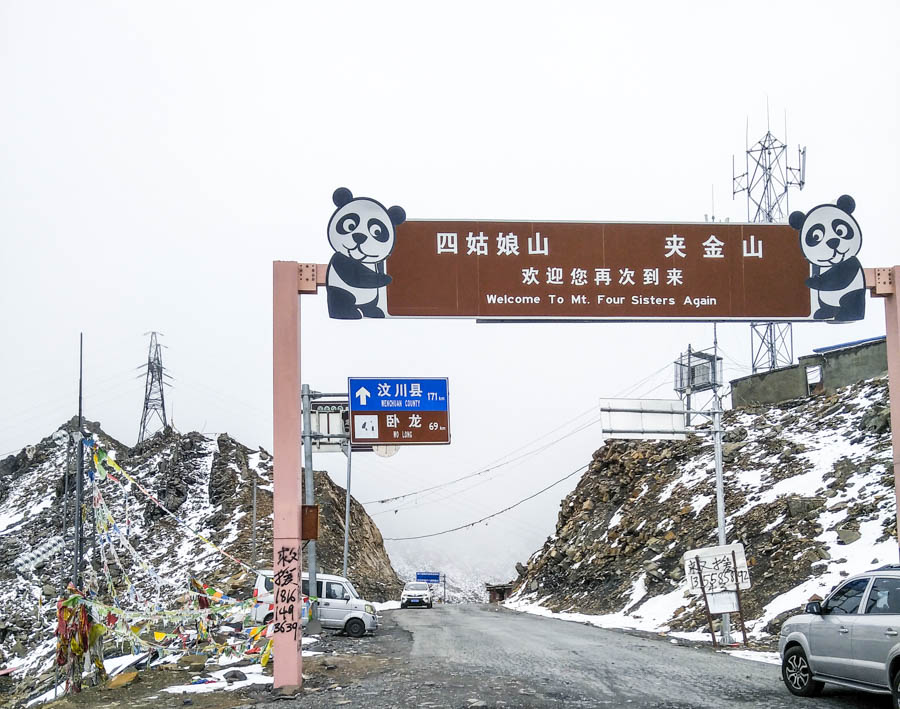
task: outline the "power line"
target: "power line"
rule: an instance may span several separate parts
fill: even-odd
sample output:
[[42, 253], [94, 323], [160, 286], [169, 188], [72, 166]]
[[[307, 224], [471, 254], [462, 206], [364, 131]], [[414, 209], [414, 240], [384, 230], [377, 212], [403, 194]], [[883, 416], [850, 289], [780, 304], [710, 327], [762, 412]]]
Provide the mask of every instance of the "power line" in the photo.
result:
[[588, 468], [588, 464], [586, 464], [542, 489], [497, 512], [470, 523], [439, 532], [429, 534], [406, 537], [394, 538], [384, 538], [385, 541], [397, 541], [412, 540], [433, 537], [472, 527], [485, 521], [511, 510], [529, 500], [537, 496]]
[[623, 389], [612, 398], [618, 398], [630, 394], [653, 378], [669, 368], [672, 364], [667, 362], [662, 367], [648, 375], [643, 379], [636, 383]]
[[[0, 423], [0, 430], [7, 430], [14, 429], [17, 423], [43, 418], [53, 415], [54, 410], [58, 410], [68, 408], [69, 404], [65, 403], [69, 397], [58, 397], [40, 402], [33, 402], [30, 406], [16, 407], [16, 416]], [[128, 386], [131, 378], [124, 373], [120, 373], [98, 381], [99, 385], [93, 387], [93, 395]], [[123, 376], [127, 377], [124, 381], [120, 380]], [[92, 381], [92, 385], [98, 384]]]
[[[452, 507], [454, 511], [466, 516], [473, 514], [485, 514], [492, 511], [492, 503], [485, 505], [477, 495], [475, 499], [468, 498], [464, 501], [458, 496], [447, 496], [446, 504]], [[375, 466], [385, 473], [402, 478], [402, 482], [421, 482], [419, 476], [408, 473], [398, 468], [384, 465], [381, 458], [366, 457], [368, 464]], [[533, 527], [523, 523], [512, 517], [501, 517], [495, 522], [516, 528], [516, 533], [529, 534], [534, 532]], [[495, 479], [500, 476], [490, 476], [485, 482]], [[428, 502], [421, 505], [432, 504], [430, 497]], [[464, 489], [469, 491], [474, 485]], [[413, 511], [415, 507], [410, 507], [408, 511]], [[393, 513], [393, 508], [386, 510]], [[377, 513], [369, 513], [374, 517]], [[402, 507], [405, 511], [408, 507]]]
[[[444, 501], [468, 491], [496, 478], [490, 477], [465, 488], [436, 499], [420, 503], [413, 503], [382, 511], [370, 514], [373, 517], [383, 514], [394, 513], [405, 510], [414, 509]], [[559, 438], [529, 453], [509, 462], [540, 453], [561, 441], [587, 429], [601, 421], [600, 417], [587, 423]]]
[[[570, 436], [582, 430], [587, 426], [574, 430], [559, 438], [534, 450], [504, 461], [503, 458], [529, 447], [534, 443], [558, 431], [594, 410], [595, 407], [591, 407], [576, 416], [531, 442], [514, 450], [485, 467], [450, 481], [396, 496], [363, 502], [362, 504], [383, 504], [410, 497], [454, 484], [461, 481], [498, 469], [529, 456], [543, 451]], [[600, 420], [598, 419], [586, 425], [591, 425]]]
[[[363, 502], [364, 505], [373, 504], [384, 504], [429, 492], [493, 471], [529, 456], [539, 453], [564, 439], [581, 431], [600, 420], [596, 419], [564, 436], [534, 450], [507, 460], [503, 459], [531, 446], [535, 441], [522, 446], [497, 459], [483, 468], [450, 481], [396, 496]], [[615, 395], [618, 397], [641, 386], [667, 369], [671, 365], [667, 363], [659, 369], [651, 373], [635, 384], [625, 388]], [[593, 411], [596, 407], [590, 407], [562, 424], [556, 428], [549, 431], [535, 440], [538, 441], [551, 435]], [[382, 511], [374, 515], [407, 509], [412, 506], [406, 506], [399, 508]], [[655, 388], [661, 388], [662, 384]]]

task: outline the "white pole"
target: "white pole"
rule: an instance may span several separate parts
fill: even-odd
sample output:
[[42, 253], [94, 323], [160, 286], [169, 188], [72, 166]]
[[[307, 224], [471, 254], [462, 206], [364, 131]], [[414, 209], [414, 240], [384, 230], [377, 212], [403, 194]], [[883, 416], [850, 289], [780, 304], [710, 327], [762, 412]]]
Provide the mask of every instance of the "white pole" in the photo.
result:
[[[311, 414], [310, 410], [311, 394], [309, 385], [302, 383], [301, 388], [302, 420], [302, 443], [304, 451], [304, 505], [311, 506], [316, 504], [314, 486], [313, 458], [311, 445], [312, 441]], [[321, 630], [317, 578], [317, 552], [315, 539], [311, 539], [307, 541], [308, 569], [308, 582], [310, 602], [310, 613], [306, 631], [310, 634], [318, 634]]]
[[[713, 389], [713, 429], [716, 484], [717, 521], [718, 525], [718, 542], [721, 547], [726, 544], [724, 488], [722, 442], [722, 415], [721, 400], [719, 395], [717, 340], [717, 331], [716, 326], [714, 322], [714, 341], [713, 374], [715, 385]], [[723, 644], [731, 644], [730, 629], [730, 617], [728, 613], [723, 613], [721, 617], [721, 634]]]

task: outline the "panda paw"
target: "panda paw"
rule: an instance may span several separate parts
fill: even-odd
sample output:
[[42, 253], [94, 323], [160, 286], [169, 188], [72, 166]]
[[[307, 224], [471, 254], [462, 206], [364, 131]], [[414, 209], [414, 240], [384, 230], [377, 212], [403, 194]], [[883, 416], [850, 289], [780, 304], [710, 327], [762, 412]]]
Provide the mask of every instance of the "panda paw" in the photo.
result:
[[329, 317], [333, 319], [350, 319], [352, 320], [364, 318], [360, 311], [355, 308], [351, 310], [329, 311]]
[[385, 314], [378, 306], [373, 303], [363, 305], [359, 306], [363, 317], [370, 318], [385, 318]]

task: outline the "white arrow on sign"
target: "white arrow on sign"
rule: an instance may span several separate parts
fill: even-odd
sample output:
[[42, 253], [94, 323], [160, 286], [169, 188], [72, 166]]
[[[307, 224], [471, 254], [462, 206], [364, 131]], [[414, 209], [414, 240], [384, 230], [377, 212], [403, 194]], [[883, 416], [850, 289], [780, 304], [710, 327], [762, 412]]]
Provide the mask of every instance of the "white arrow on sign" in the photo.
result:
[[371, 397], [371, 393], [364, 387], [362, 387], [355, 392], [355, 396], [359, 399], [360, 405], [365, 406], [367, 399]]

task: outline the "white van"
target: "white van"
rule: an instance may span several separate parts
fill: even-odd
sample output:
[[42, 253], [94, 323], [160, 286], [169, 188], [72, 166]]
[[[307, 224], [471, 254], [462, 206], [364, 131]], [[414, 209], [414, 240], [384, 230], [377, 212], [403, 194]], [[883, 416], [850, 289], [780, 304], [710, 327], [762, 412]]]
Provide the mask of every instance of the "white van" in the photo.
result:
[[[343, 577], [326, 574], [317, 574], [317, 581], [319, 605], [319, 619], [323, 628], [344, 630], [352, 637], [362, 637], [367, 631], [374, 632], [377, 628], [377, 616], [374, 606], [368, 601], [361, 598], [349, 580]], [[251, 619], [257, 622], [268, 623], [274, 620], [274, 592], [273, 571], [263, 570], [257, 577], [253, 593], [256, 602], [251, 612]], [[301, 590], [305, 601], [309, 594], [308, 574], [304, 572], [302, 576], [302, 585]], [[302, 626], [307, 626], [308, 614], [304, 613], [302, 619]]]

